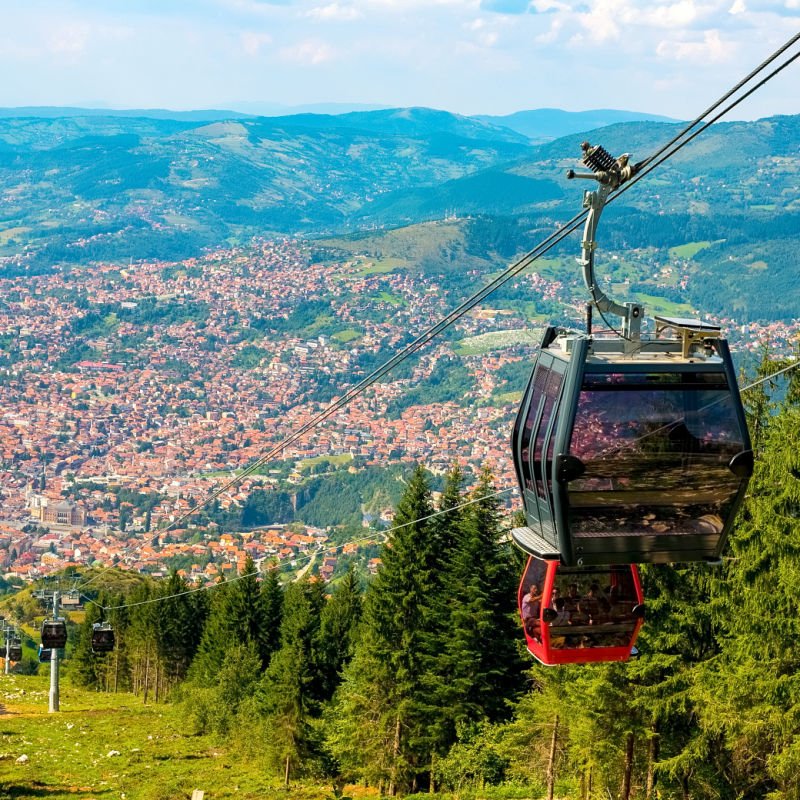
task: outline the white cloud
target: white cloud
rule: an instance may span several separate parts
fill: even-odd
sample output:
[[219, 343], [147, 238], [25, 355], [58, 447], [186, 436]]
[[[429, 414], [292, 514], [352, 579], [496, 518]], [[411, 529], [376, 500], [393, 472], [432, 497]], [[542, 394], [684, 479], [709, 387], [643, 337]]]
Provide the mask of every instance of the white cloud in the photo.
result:
[[272, 41], [270, 34], [247, 31], [241, 34], [240, 38], [243, 51], [249, 56], [253, 57], [258, 56], [260, 52], [265, 45], [269, 45]]
[[557, 0], [533, 0], [531, 5], [534, 10], [539, 13], [546, 13], [552, 11], [570, 11], [570, 6], [562, 2], [558, 2]]
[[672, 60], [704, 63], [725, 61], [734, 53], [734, 45], [721, 39], [718, 30], [710, 30], [705, 32], [702, 41], [689, 41], [667, 40], [662, 41], [657, 45], [656, 52], [659, 57]]
[[628, 9], [628, 3], [623, 0], [597, 0], [586, 12], [578, 14], [578, 20], [588, 33], [588, 38], [596, 42], [601, 42], [620, 39], [620, 28], [617, 21], [622, 19]]
[[351, 5], [341, 5], [335, 1], [327, 5], [315, 7], [308, 10], [304, 15], [318, 22], [333, 21], [350, 21], [362, 17], [362, 13], [355, 7]]
[[747, 8], [744, 0], [735, 0], [729, 9], [729, 13], [733, 15], [741, 14], [746, 12]]
[[562, 18], [555, 18], [550, 25], [549, 30], [546, 32], [538, 35], [535, 40], [538, 44], [549, 44], [554, 42], [558, 39], [564, 24]]
[[680, 0], [682, 1], [668, 5], [662, 5], [657, 7], [647, 15], [647, 20], [658, 27], [684, 27], [688, 26], [696, 20], [698, 16], [698, 10], [692, 0]]
[[436, 6], [458, 6], [466, 10], [480, 11], [480, 0], [362, 0], [363, 5], [399, 11], [405, 11], [415, 8], [428, 8]]
[[334, 51], [329, 45], [323, 42], [311, 40], [307, 40], [299, 43], [292, 46], [281, 49], [280, 56], [283, 60], [306, 66], [315, 66], [330, 61], [334, 56]]
[[88, 26], [83, 24], [68, 24], [51, 31], [46, 40], [46, 46], [49, 51], [57, 54], [74, 55], [79, 54], [85, 50], [89, 39], [89, 35], [90, 31]]

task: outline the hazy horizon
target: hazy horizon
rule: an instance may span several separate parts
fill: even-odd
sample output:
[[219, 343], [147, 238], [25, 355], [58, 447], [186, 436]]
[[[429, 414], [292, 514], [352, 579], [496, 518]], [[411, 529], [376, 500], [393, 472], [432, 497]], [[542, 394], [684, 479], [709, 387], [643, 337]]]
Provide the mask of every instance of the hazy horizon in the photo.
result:
[[[0, 107], [62, 106], [184, 110], [272, 108], [276, 110], [335, 104], [364, 107], [430, 107], [466, 115], [505, 115], [526, 109], [634, 109], [681, 119], [694, 117], [799, 29], [800, 0], [681, 0], [651, 3], [640, 0], [315, 0], [200, 0], [189, 7], [179, 0], [144, 0], [136, 4], [110, 4], [97, 0], [10, 0], [4, 5], [5, 39], [0, 41], [0, 65], [15, 79], [0, 86]], [[738, 107], [734, 118], [745, 119], [800, 112], [800, 95], [792, 90], [790, 69]]]

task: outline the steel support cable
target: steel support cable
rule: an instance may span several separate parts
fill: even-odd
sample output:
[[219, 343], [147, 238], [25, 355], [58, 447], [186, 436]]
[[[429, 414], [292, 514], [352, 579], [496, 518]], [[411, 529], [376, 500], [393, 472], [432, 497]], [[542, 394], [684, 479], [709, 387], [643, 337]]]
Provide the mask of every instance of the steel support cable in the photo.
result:
[[800, 40], [800, 32], [798, 32], [740, 81], [711, 106], [704, 111], [690, 123], [688, 127], [652, 155], [640, 163], [643, 167], [659, 156], [675, 143], [684, 133], [703, 121], [703, 119], [714, 111], [724, 102], [732, 96], [770, 64]]
[[[445, 515], [498, 496], [514, 491], [514, 487], [507, 487], [463, 502], [454, 506], [438, 510], [427, 515], [389, 528], [383, 531], [374, 531], [370, 535], [351, 540], [345, 543], [333, 545], [316, 550], [312, 553], [296, 559], [306, 558], [310, 559], [318, 555], [334, 552], [351, 544], [357, 544], [374, 539], [376, 535], [385, 536], [401, 529]], [[196, 587], [176, 594], [115, 606], [104, 606], [89, 598], [87, 600], [105, 611], [122, 609], [159, 602], [229, 584], [248, 577], [257, 576], [266, 572], [279, 568], [282, 562], [280, 560], [268, 568], [233, 577], [209, 586]]]
[[[330, 405], [254, 462], [210, 494], [206, 499], [181, 515], [164, 530], [170, 530], [201, 510], [215, 499], [272, 460], [290, 446], [348, 404], [396, 366], [423, 347], [479, 303], [559, 243], [582, 224], [588, 214], [588, 210], [584, 210], [507, 268], [502, 273], [372, 372]], [[609, 196], [607, 203], [611, 202], [668, 159], [800, 56], [799, 51], [693, 133], [689, 133], [698, 121], [692, 122], [673, 138], [672, 143], [661, 148], [644, 162], [647, 166], [642, 169], [629, 181]], [[800, 33], [796, 35], [705, 111], [704, 116], [715, 109], [768, 65], [800, 39]]]
[[[398, 530], [456, 511], [484, 500], [499, 496], [516, 490], [516, 487], [507, 487], [478, 498], [474, 498], [452, 507], [445, 509], [441, 509], [428, 515], [390, 528], [384, 531], [376, 531], [369, 535], [317, 550], [308, 555], [300, 557], [294, 560], [310, 559], [315, 556], [334, 552], [348, 545], [357, 544], [374, 539], [376, 535], [385, 536]], [[104, 606], [91, 598], [81, 595], [89, 602], [104, 610], [117, 610], [164, 601], [230, 584], [248, 577], [254, 577], [279, 568], [283, 562], [279, 561], [268, 568], [230, 578], [208, 586], [194, 587], [185, 591], [171, 595], [115, 606]], [[747, 391], [767, 381], [800, 367], [800, 360], [755, 381], [742, 388], [741, 392]], [[514, 528], [506, 528], [498, 533], [509, 533]]]

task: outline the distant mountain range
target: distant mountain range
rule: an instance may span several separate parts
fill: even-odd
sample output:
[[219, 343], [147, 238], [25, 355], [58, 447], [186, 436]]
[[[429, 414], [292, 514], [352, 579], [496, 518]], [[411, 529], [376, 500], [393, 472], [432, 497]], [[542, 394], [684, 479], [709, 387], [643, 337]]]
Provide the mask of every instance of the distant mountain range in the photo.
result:
[[[565, 166], [577, 163], [583, 138], [641, 159], [673, 136], [677, 126], [666, 121], [620, 121], [596, 131], [574, 130], [627, 112], [527, 112], [507, 117], [467, 117], [420, 107], [325, 115], [307, 114], [273, 117], [214, 118], [218, 112], [96, 112], [77, 109], [65, 114], [0, 116], [0, 256], [12, 257], [2, 269], [49, 270], [56, 264], [106, 260], [126, 262], [131, 258], [183, 258], [209, 247], [275, 233], [327, 235], [406, 225], [449, 217], [479, 216], [490, 221], [476, 238], [474, 225], [468, 249], [479, 258], [507, 258], [579, 210], [581, 189], [564, 180]], [[777, 117], [760, 121], [717, 124], [605, 213], [618, 220], [608, 235], [622, 247], [643, 241], [664, 249], [692, 241], [747, 243], [763, 254], [752, 263], [780, 264], [777, 272], [751, 268], [743, 281], [729, 252], [724, 253], [733, 293], [748, 285], [754, 291], [780, 274], [785, 287], [795, 281], [785, 254], [800, 225], [796, 144], [800, 139], [800, 117]], [[570, 128], [566, 135], [536, 145], [531, 140], [552, 137], [558, 123]], [[792, 314], [790, 294], [783, 293], [784, 314]]]
[[381, 120], [393, 121], [394, 130], [411, 116], [422, 119], [426, 115], [433, 119], [469, 119], [495, 127], [508, 128], [528, 140], [539, 143], [577, 132], [592, 130], [621, 122], [648, 121], [676, 122], [668, 117], [621, 110], [600, 110], [573, 112], [556, 109], [542, 109], [522, 111], [503, 116], [476, 115], [470, 117], [424, 108], [400, 109], [350, 104], [322, 103], [295, 107], [289, 107], [276, 104], [243, 104], [240, 110], [224, 110], [206, 109], [182, 111], [163, 109], [121, 109], [41, 106], [0, 108], [0, 118], [32, 118], [51, 119], [83, 117], [117, 117], [199, 122], [251, 119], [257, 117], [291, 117], [298, 121], [305, 118], [307, 124], [320, 124], [319, 116], [331, 117], [324, 122], [332, 126], [349, 126], [374, 130]]
[[475, 118], [491, 124], [506, 127], [528, 137], [532, 142], [540, 143], [576, 133], [589, 131], [620, 123], [648, 121], [661, 122], [677, 122], [678, 120], [663, 116], [628, 111], [612, 110], [595, 110], [576, 112], [571, 112], [558, 109], [536, 109], [538, 110], [520, 111], [506, 116], [492, 116], [480, 115]]

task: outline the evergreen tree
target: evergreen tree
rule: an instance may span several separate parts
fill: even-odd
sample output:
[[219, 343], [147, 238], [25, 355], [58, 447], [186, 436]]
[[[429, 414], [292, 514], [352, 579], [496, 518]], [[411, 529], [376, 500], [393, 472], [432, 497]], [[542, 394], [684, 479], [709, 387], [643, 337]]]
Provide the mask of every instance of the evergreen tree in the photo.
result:
[[[433, 680], [434, 656], [441, 642], [436, 638], [439, 628], [435, 615], [437, 606], [435, 595], [446, 555], [436, 547], [437, 539], [430, 517], [432, 510], [430, 493], [423, 468], [417, 467], [397, 508], [394, 531], [382, 552], [382, 566], [367, 591], [364, 614], [365, 633], [357, 648], [356, 656], [345, 671], [346, 678], [337, 702], [341, 718], [350, 717], [343, 724], [352, 731], [361, 725], [379, 725], [370, 735], [384, 750], [363, 750], [360, 766], [364, 773], [380, 775], [390, 793], [415, 789], [421, 776], [428, 773], [437, 735], [435, 720], [431, 719], [429, 710], [436, 705], [437, 682]], [[335, 756], [346, 759], [353, 753], [342, 752], [340, 739], [330, 743]], [[360, 707], [357, 697], [373, 696], [368, 705]], [[355, 669], [363, 669], [363, 675], [351, 674]], [[375, 701], [385, 712], [376, 713]]]
[[728, 564], [725, 583], [721, 584], [719, 623], [724, 632], [721, 657], [709, 663], [696, 689], [698, 706], [702, 709], [701, 724], [725, 749], [727, 757], [721, 767], [741, 798], [769, 797], [784, 800], [800, 796], [800, 723], [796, 714], [800, 703], [800, 650], [796, 647], [800, 636], [800, 604], [796, 590], [800, 577], [800, 498], [800, 408], [788, 395], [786, 403], [769, 425], [762, 456], [758, 461], [743, 513], [732, 540], [733, 559]]
[[273, 568], [267, 570], [261, 582], [261, 604], [263, 616], [263, 626], [261, 642], [263, 648], [261, 654], [263, 663], [268, 665], [273, 653], [278, 650], [280, 643], [280, 633], [283, 610], [283, 590], [281, 586], [277, 569]]
[[516, 610], [516, 590], [517, 578], [507, 546], [500, 544], [498, 503], [489, 471], [484, 468], [471, 498], [473, 503], [462, 510], [444, 574], [445, 581], [440, 594], [441, 647], [436, 658], [435, 679], [437, 683], [436, 708], [431, 710], [439, 725], [438, 753], [443, 756], [455, 741], [457, 728], [466, 729], [482, 720], [496, 721], [509, 715], [510, 701], [521, 692], [524, 665], [519, 656]]
[[[459, 507], [464, 501], [462, 494], [462, 486], [464, 479], [463, 472], [458, 464], [454, 463], [446, 477], [444, 487], [438, 505], [437, 511], [445, 512], [434, 518], [432, 523], [433, 533], [437, 540], [436, 546], [442, 548], [443, 553], [453, 553], [462, 534], [462, 522], [465, 510]], [[444, 572], [441, 579], [446, 580]]]
[[322, 699], [326, 701], [331, 698], [341, 679], [341, 672], [344, 666], [353, 656], [357, 634], [357, 627], [360, 621], [362, 612], [362, 595], [359, 579], [351, 565], [323, 609], [321, 615], [319, 642], [319, 665], [321, 673]]
[[192, 681], [202, 686], [213, 686], [227, 651], [235, 645], [253, 643], [263, 663], [267, 650], [263, 639], [266, 623], [261, 591], [252, 560], [248, 557], [238, 579], [223, 583], [213, 589], [209, 613], [195, 657], [189, 672]]
[[314, 687], [319, 684], [319, 677], [314, 668], [319, 658], [316, 650], [320, 625], [321, 595], [315, 582], [304, 579], [289, 586], [284, 595], [284, 612], [281, 628], [281, 647], [272, 657], [269, 667], [260, 684], [257, 701], [259, 708], [266, 718], [269, 735], [267, 746], [274, 767], [281, 769], [287, 786], [292, 775], [300, 769], [315, 747], [312, 718], [319, 713], [319, 699]]
[[156, 605], [159, 635], [158, 642], [158, 653], [164, 666], [167, 685], [171, 686], [184, 679], [200, 643], [207, 613], [206, 592], [191, 592], [188, 583], [173, 570], [168, 579], [160, 586], [158, 595], [161, 599]]
[[85, 617], [79, 628], [78, 637], [70, 659], [70, 673], [74, 681], [80, 686], [89, 688], [97, 686], [98, 680], [97, 659], [91, 648], [93, 624], [101, 621], [101, 608], [95, 603], [91, 602], [86, 605]]

